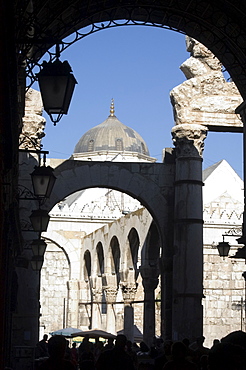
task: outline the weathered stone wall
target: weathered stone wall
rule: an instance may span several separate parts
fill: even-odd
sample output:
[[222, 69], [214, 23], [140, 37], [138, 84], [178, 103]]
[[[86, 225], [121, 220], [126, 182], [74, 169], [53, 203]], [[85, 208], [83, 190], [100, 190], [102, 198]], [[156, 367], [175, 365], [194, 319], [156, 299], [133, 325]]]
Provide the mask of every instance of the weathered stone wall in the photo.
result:
[[20, 149], [41, 149], [41, 140], [45, 135], [44, 130], [46, 119], [42, 117], [43, 109], [43, 105], [40, 92], [31, 88], [26, 92], [25, 107], [25, 115], [23, 118], [23, 123], [22, 132], [20, 135]]
[[221, 65], [217, 58], [203, 45], [188, 36], [186, 37], [187, 45], [187, 51], [191, 54], [190, 58], [183, 63], [180, 68], [185, 75], [187, 80], [180, 85], [174, 88], [170, 93], [171, 101], [174, 111], [175, 125], [186, 124], [199, 124], [207, 126], [209, 130], [216, 131], [235, 131], [242, 132], [243, 123], [235, 113], [235, 109], [241, 104], [242, 99], [234, 83], [230, 81], [226, 81], [223, 75]]
[[40, 325], [44, 330], [47, 333], [60, 329], [65, 326], [66, 328], [68, 290], [67, 285], [69, 278], [69, 263], [63, 250], [52, 243], [48, 243], [47, 249], [45, 255], [45, 262], [41, 271], [41, 298], [40, 302], [41, 306], [41, 315]]

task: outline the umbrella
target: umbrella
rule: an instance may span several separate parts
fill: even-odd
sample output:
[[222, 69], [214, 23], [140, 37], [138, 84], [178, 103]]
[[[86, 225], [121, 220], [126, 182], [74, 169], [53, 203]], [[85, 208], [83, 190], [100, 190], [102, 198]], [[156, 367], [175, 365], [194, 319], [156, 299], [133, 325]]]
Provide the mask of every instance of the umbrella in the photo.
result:
[[[139, 342], [143, 341], [143, 335], [142, 333], [136, 325], [134, 325], [133, 330], [133, 332], [134, 338], [133, 338], [135, 342]], [[124, 334], [124, 329], [123, 329], [119, 331], [118, 330], [117, 335], [122, 334]]]
[[79, 331], [75, 332], [70, 336], [72, 337], [76, 337], [80, 336], [83, 337], [87, 336], [90, 338], [99, 338], [99, 337], [107, 339], [111, 338], [115, 339], [116, 337], [116, 335], [112, 334], [102, 330], [98, 329], [91, 329], [89, 330], [83, 331]]
[[76, 328], [69, 327], [67, 328], [59, 329], [59, 330], [49, 333], [51, 336], [60, 335], [65, 336], [63, 337], [71, 338], [73, 333], [80, 331], [80, 329]]

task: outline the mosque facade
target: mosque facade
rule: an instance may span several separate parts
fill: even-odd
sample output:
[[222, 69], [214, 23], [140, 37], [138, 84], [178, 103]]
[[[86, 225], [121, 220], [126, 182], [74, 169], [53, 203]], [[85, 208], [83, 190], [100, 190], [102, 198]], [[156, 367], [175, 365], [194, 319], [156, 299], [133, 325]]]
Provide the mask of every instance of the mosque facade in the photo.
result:
[[[124, 284], [120, 282], [116, 289], [111, 286], [111, 293], [113, 312], [109, 312], [108, 297], [104, 290], [108, 289], [103, 283], [104, 270], [103, 265], [106, 259], [111, 259], [110, 263], [115, 268], [114, 261], [122, 257], [129, 270], [127, 278], [132, 282], [132, 292], [128, 292], [134, 312], [134, 326], [143, 334], [144, 294], [141, 273], [141, 256], [153, 219], [147, 209], [139, 202], [128, 195], [112, 189], [96, 188], [83, 190], [69, 196], [54, 207], [50, 213], [51, 218], [48, 229], [44, 236], [48, 243], [41, 275], [41, 333], [52, 332], [63, 327], [75, 327], [84, 330], [91, 328], [99, 328], [115, 334], [124, 329], [124, 313], [125, 299]], [[226, 161], [222, 160], [203, 171], [204, 188], [203, 193], [204, 242], [203, 246], [204, 262], [204, 335], [209, 346], [214, 338], [221, 338], [229, 332], [244, 327], [244, 279], [242, 278], [243, 260], [223, 259], [218, 255], [217, 245], [225, 234], [231, 246], [231, 255], [235, 255], [238, 245], [236, 239], [240, 236], [243, 208], [243, 181]], [[161, 315], [160, 310], [161, 290], [160, 279], [155, 289], [155, 335], [161, 335]], [[78, 153], [79, 144], [87, 137], [93, 138], [89, 130], [77, 144], [72, 158], [86, 158], [89, 151]], [[115, 157], [116, 147], [111, 154], [107, 147], [107, 153], [92, 152], [90, 158], [107, 157], [111, 162]], [[119, 121], [111, 114], [106, 121], [115, 121], [116, 126]], [[154, 163], [153, 159], [145, 155], [142, 161]], [[144, 339], [139, 334], [134, 337], [134, 331], [130, 340]], [[119, 265], [113, 273], [118, 274], [121, 281], [121, 273]], [[63, 249], [67, 243], [71, 244], [69, 253]], [[79, 253], [79, 259], [71, 259], [72, 253]], [[137, 153], [133, 153], [132, 160], [135, 162]], [[142, 147], [148, 148], [142, 139]], [[77, 272], [72, 277], [71, 271]], [[129, 151], [127, 159], [131, 160]]]

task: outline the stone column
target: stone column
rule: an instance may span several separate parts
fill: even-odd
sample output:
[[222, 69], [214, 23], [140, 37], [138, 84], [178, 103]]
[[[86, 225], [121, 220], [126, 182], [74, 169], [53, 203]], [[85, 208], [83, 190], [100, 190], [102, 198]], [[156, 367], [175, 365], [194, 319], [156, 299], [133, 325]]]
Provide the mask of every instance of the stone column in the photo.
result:
[[132, 341], [133, 343], [134, 339], [134, 310], [132, 304], [134, 300], [136, 292], [137, 289], [136, 284], [132, 283], [124, 285], [121, 286], [123, 296], [124, 304], [124, 333], [128, 340]]
[[113, 334], [116, 334], [116, 318], [115, 305], [118, 288], [114, 286], [107, 286], [105, 287], [104, 288], [106, 293], [107, 307], [106, 327], [106, 331], [107, 331]]
[[173, 270], [173, 307], [172, 324], [173, 340], [181, 340], [187, 336], [192, 341], [197, 337], [202, 335], [203, 325], [202, 296], [203, 298], [203, 230], [202, 175], [202, 153], [207, 132], [207, 127], [195, 124], [183, 124], [175, 126], [172, 130], [173, 141], [176, 148], [176, 166], [175, 189], [174, 222], [174, 247]]
[[92, 288], [92, 329], [97, 328], [101, 328], [102, 324], [101, 313], [100, 307], [102, 302], [102, 288]]
[[77, 328], [78, 326], [78, 319], [79, 299], [79, 284], [78, 280], [70, 280], [67, 282], [68, 292], [68, 296], [67, 315], [66, 326], [69, 327], [73, 327]]
[[144, 306], [143, 339], [145, 343], [149, 346], [153, 344], [153, 338], [155, 335], [155, 290], [158, 284], [158, 279], [159, 271], [157, 267], [147, 267], [141, 268], [142, 283], [144, 288]]

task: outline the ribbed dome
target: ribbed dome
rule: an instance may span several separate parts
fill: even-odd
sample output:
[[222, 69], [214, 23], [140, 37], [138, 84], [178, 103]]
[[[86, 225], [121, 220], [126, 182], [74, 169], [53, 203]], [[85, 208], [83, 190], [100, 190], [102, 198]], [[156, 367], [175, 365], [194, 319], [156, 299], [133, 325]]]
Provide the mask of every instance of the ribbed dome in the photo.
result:
[[75, 147], [74, 153], [95, 152], [102, 151], [116, 151], [123, 152], [121, 151], [135, 152], [143, 154], [149, 156], [149, 151], [145, 142], [139, 134], [134, 130], [126, 126], [120, 122], [114, 114], [114, 107], [115, 106], [111, 105], [110, 116], [102, 123], [96, 126], [85, 133], [81, 138]]

